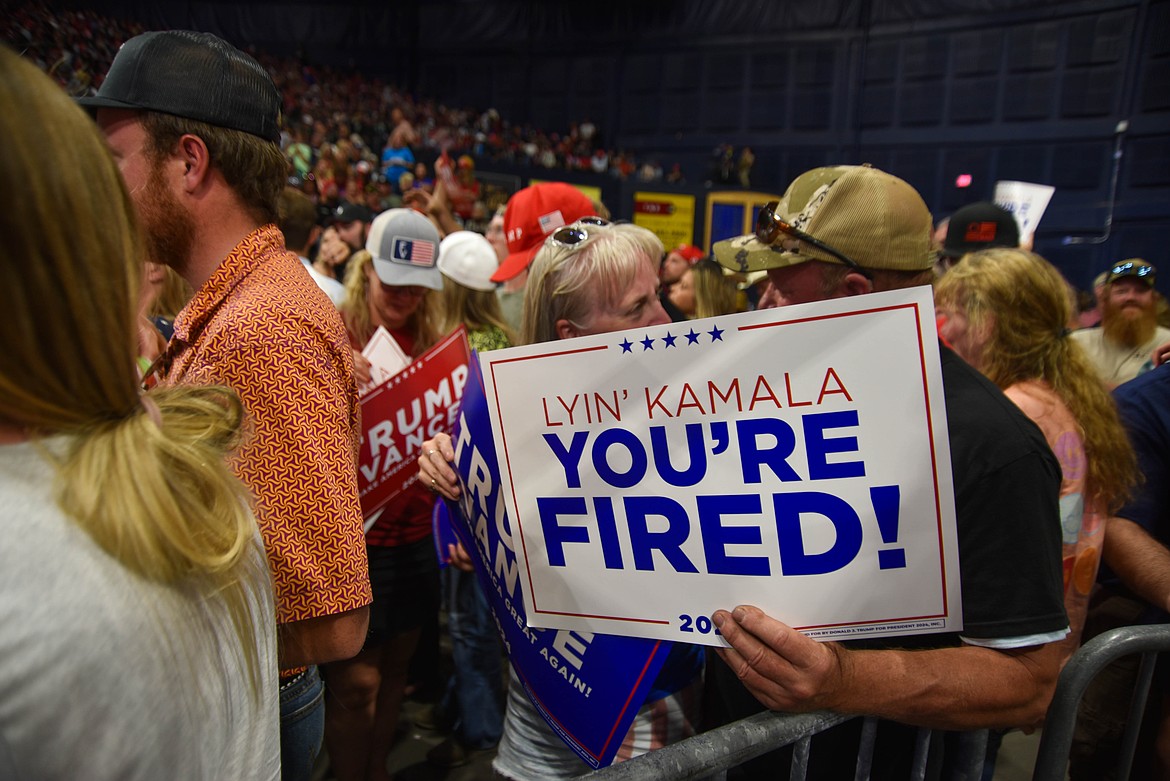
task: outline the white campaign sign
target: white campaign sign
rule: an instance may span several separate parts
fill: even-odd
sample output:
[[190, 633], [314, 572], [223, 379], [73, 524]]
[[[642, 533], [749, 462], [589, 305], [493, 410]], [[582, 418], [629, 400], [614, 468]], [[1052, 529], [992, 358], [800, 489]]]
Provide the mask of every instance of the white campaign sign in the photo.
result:
[[1001, 180], [995, 184], [994, 202], [1013, 214], [1017, 222], [1021, 240], [1034, 234], [1055, 190], [1053, 186], [1016, 181]]
[[714, 611], [748, 603], [820, 640], [961, 630], [961, 611], [950, 458], [931, 288], [924, 287], [489, 352], [480, 356], [509, 516], [519, 538], [520, 576], [530, 625], [721, 645], [709, 618]]

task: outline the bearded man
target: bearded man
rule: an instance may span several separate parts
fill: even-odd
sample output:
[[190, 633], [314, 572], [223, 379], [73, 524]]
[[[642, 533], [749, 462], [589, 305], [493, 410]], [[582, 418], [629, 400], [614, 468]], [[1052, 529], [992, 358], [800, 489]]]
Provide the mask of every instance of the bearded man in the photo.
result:
[[1103, 381], [1111, 388], [1128, 381], [1153, 367], [1153, 353], [1158, 346], [1170, 341], [1170, 330], [1157, 325], [1157, 294], [1154, 289], [1156, 268], [1143, 259], [1135, 258], [1118, 262], [1109, 270], [1101, 298], [1102, 326], [1077, 331], [1071, 335], [1083, 348]]
[[196, 292], [174, 321], [174, 334], [153, 370], [167, 384], [223, 384], [236, 391], [247, 413], [249, 433], [230, 461], [234, 471], [252, 493], [272, 573], [279, 638], [282, 780], [308, 781], [323, 735], [323, 689], [316, 665], [354, 656], [365, 642], [371, 596], [357, 484], [356, 456], [361, 438], [352, 352], [338, 310], [311, 278], [277, 226], [279, 197], [287, 181], [288, 164], [279, 148], [281, 96], [267, 71], [253, 58], [212, 34], [187, 31], [157, 31], [140, 34], [123, 44], [97, 94], [80, 101], [93, 113], [123, 176], [144, 231], [147, 260], [173, 267]]

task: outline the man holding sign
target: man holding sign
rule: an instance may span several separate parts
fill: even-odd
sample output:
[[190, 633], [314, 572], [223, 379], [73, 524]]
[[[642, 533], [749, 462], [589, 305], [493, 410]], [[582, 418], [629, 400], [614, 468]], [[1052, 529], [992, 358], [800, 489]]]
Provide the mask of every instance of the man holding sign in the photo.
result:
[[[1033, 726], [1043, 720], [1059, 670], [1061, 653], [1057, 643], [1068, 631], [1063, 607], [1058, 502], [1061, 471], [1041, 433], [998, 389], [946, 348], [940, 348], [953, 470], [963, 602], [963, 632], [841, 644], [816, 642], [750, 605], [714, 613], [713, 620], [731, 647], [718, 651], [726, 666], [716, 664], [713, 671], [732, 719], [757, 709], [727, 672], [733, 673], [759, 702], [772, 709], [801, 712], [823, 709], [882, 717], [907, 724], [961, 730], [996, 726]], [[904, 181], [869, 166], [840, 166], [812, 170], [796, 178], [780, 202], [767, 205], [759, 215], [756, 233], [716, 244], [715, 255], [724, 266], [740, 272], [767, 270], [773, 286], [789, 305], [929, 284], [932, 280], [930, 243], [931, 217], [920, 196]], [[823, 765], [838, 758], [851, 767], [857, 752], [813, 750], [812, 773], [833, 777], [841, 770]], [[910, 752], [893, 748], [889, 757], [875, 756], [875, 773], [882, 774], [885, 759], [909, 764]], [[891, 741], [882, 739], [877, 749], [891, 749]]]

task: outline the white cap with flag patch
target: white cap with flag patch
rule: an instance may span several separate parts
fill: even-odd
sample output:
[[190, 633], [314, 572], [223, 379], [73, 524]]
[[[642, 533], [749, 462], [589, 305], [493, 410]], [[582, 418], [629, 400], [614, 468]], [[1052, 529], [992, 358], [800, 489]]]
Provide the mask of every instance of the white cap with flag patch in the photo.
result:
[[399, 208], [387, 210], [374, 218], [365, 247], [372, 254], [374, 268], [379, 278], [384, 284], [399, 286], [417, 285], [440, 291], [443, 287], [442, 276], [437, 266], [440, 239], [437, 229], [426, 217], [412, 209]]

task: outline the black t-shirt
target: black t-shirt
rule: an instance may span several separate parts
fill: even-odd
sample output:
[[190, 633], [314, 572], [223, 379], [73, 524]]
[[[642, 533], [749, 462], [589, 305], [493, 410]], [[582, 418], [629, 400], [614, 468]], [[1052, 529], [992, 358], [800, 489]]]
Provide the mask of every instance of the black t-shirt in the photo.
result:
[[[1063, 601], [1059, 499], [1061, 468], [1039, 429], [992, 383], [946, 347], [940, 347], [956, 506], [964, 627], [962, 635], [974, 641], [1058, 632], [1068, 626]], [[764, 710], [714, 654], [709, 654], [711, 671], [707, 695], [714, 726]], [[831, 778], [856, 759], [856, 745], [827, 747], [819, 737], [813, 744], [808, 778]], [[958, 646], [959, 634], [931, 634], [846, 642], [850, 648], [897, 648], [925, 649]], [[776, 752], [744, 766], [728, 778], [787, 778], [787, 761], [776, 761]], [[893, 749], [879, 739], [874, 778], [881, 777], [881, 754], [909, 761], [913, 746]], [[827, 760], [840, 760], [833, 768], [818, 767]], [[842, 731], [856, 733], [856, 724]], [[904, 731], [913, 738], [913, 728]]]
[[998, 388], [949, 349], [940, 346], [957, 514], [965, 637], [975, 640], [1057, 632], [1069, 626], [1064, 608], [1059, 499], [1062, 471], [1039, 428]]
[[[1062, 538], [1059, 504], [1062, 471], [1040, 429], [989, 380], [947, 348], [940, 346], [957, 521], [964, 628], [961, 635], [974, 641], [1052, 633], [1069, 627], [1063, 601]], [[847, 642], [853, 648], [937, 648], [960, 645], [959, 634], [936, 634]]]

